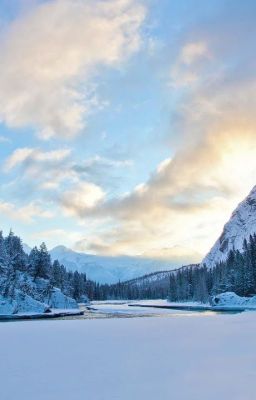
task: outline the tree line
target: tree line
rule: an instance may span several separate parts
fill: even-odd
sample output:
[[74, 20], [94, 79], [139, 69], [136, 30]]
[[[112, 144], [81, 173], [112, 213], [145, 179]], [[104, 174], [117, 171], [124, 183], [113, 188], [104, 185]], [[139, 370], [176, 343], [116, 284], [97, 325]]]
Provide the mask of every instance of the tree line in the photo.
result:
[[11, 231], [5, 238], [0, 231], [0, 276], [2, 272], [6, 275], [5, 284], [1, 283], [0, 293], [6, 296], [10, 295], [15, 285], [15, 280], [18, 272], [24, 272], [30, 275], [34, 280], [41, 278], [49, 280], [52, 287], [57, 287], [65, 294], [79, 301], [86, 297], [92, 300], [131, 299], [148, 299], [167, 298], [171, 301], [194, 301], [207, 302], [210, 296], [227, 291], [232, 291], [241, 296], [250, 296], [256, 294], [256, 234], [250, 236], [248, 240], [244, 240], [243, 251], [231, 250], [226, 261], [220, 262], [210, 269], [205, 266], [195, 265], [181, 268], [174, 271], [166, 271], [162, 273], [154, 273], [129, 281], [112, 284], [99, 284], [88, 279], [85, 273], [69, 271], [57, 260], [52, 261], [46, 246], [43, 242], [39, 248], [34, 247], [28, 255], [24, 252], [21, 239]]

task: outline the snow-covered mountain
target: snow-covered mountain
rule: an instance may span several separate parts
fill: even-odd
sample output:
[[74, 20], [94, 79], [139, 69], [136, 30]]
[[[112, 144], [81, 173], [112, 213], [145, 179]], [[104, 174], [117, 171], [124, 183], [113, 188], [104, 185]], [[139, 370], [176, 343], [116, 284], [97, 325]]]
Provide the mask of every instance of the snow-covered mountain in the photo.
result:
[[22, 245], [24, 252], [28, 255], [29, 255], [32, 249], [31, 247], [24, 243], [22, 243]]
[[178, 264], [174, 264], [169, 261], [137, 257], [120, 256], [116, 257], [91, 255], [83, 253], [76, 252], [63, 246], [57, 246], [50, 251], [52, 260], [58, 259], [60, 263], [64, 265], [68, 269], [73, 271], [77, 270], [80, 272], [85, 272], [89, 279], [102, 283], [117, 283], [119, 280], [124, 281], [157, 271], [176, 268]]
[[203, 260], [201, 264], [205, 264], [209, 267], [212, 267], [218, 262], [226, 259], [228, 254], [230, 250], [235, 249], [242, 251], [244, 239], [248, 239], [250, 235], [256, 233], [256, 185], [247, 197], [238, 206], [232, 214], [231, 218], [224, 227], [223, 231], [220, 237], [216, 242], [210, 251]]

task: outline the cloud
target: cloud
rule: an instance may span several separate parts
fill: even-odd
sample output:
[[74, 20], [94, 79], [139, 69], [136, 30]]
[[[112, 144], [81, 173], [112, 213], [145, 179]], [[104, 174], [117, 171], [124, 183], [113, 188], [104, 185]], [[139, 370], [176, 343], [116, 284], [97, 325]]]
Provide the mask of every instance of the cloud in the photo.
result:
[[72, 216], [77, 214], [81, 208], [84, 212], [88, 212], [100, 202], [104, 200], [105, 194], [101, 188], [93, 183], [84, 182], [80, 183], [71, 190], [66, 191], [61, 194], [60, 201], [63, 207], [67, 214]]
[[4, 170], [7, 172], [14, 168], [18, 166], [22, 165], [27, 168], [25, 169], [34, 175], [38, 172], [37, 166], [41, 164], [47, 164], [48, 166], [52, 164], [59, 166], [59, 163], [67, 159], [71, 151], [68, 149], [62, 149], [46, 152], [41, 151], [40, 149], [30, 148], [19, 148], [14, 151], [7, 159], [4, 164]]
[[205, 42], [200, 41], [198, 42], [194, 42], [186, 43], [182, 49], [181, 50], [180, 59], [178, 60], [184, 64], [190, 65], [194, 63], [200, 59], [207, 57], [209, 55], [209, 51], [207, 46]]
[[85, 127], [86, 119], [90, 112], [105, 105], [103, 101], [98, 99], [95, 93], [95, 79], [101, 67], [118, 67], [130, 56], [139, 49], [141, 42], [140, 28], [145, 16], [145, 8], [135, 0], [111, 0], [107, 2], [100, 0], [54, 0], [38, 4], [11, 23], [0, 43], [1, 58], [0, 75], [0, 119], [7, 125], [12, 128], [31, 126], [37, 130], [40, 137], [46, 139], [55, 136], [66, 138], [71, 138], [75, 136]]
[[122, 178], [122, 172], [125, 170], [131, 170], [132, 167], [134, 167], [133, 161], [129, 159], [116, 159], [108, 158], [96, 155], [80, 162], [74, 162], [71, 168], [73, 172], [78, 175], [80, 180], [90, 180], [97, 184], [106, 188], [109, 190], [114, 188], [119, 185]]
[[11, 142], [10, 139], [5, 136], [1, 135], [0, 136], [0, 143], [10, 143]]
[[64, 245], [69, 246], [74, 242], [78, 240], [81, 234], [78, 232], [71, 231], [70, 229], [65, 230], [63, 229], [58, 228], [54, 229], [42, 230], [37, 231], [33, 230], [33, 234], [30, 235], [30, 239], [34, 246], [36, 240], [37, 243], [43, 242], [47, 239], [47, 245], [51, 250], [51, 248], [56, 246], [56, 236], [58, 239], [60, 244]]
[[129, 167], [133, 165], [133, 161], [131, 160], [117, 160], [111, 159], [97, 155], [95, 155], [95, 156], [91, 158], [86, 160], [84, 163], [73, 166], [75, 167], [73, 168], [79, 172], [85, 172], [85, 173], [93, 171], [99, 167], [100, 169], [103, 168], [118, 168]]
[[[8, 188], [13, 187], [14, 193], [16, 197], [29, 197], [33, 193], [41, 193], [44, 198], [48, 197], [49, 201], [54, 201], [61, 196], [62, 192], [68, 192], [81, 184], [90, 182], [99, 186], [110, 186], [120, 178], [120, 170], [130, 168], [133, 164], [132, 160], [112, 159], [96, 155], [87, 159], [81, 160], [76, 159], [71, 149], [62, 148], [50, 151], [46, 151], [39, 148], [32, 148], [26, 147], [24, 148], [19, 148], [12, 152], [3, 163], [2, 171], [6, 174], [15, 173], [17, 178], [8, 184]], [[43, 192], [48, 192], [48, 196]]]
[[185, 87], [191, 85], [195, 83], [199, 80], [202, 69], [204, 64], [210, 57], [210, 53], [207, 44], [203, 41], [197, 41], [185, 43], [181, 49], [177, 59], [171, 67], [171, 76], [170, 85], [174, 87]]
[[26, 198], [30, 198], [34, 193], [38, 194], [45, 190], [49, 191], [53, 190], [54, 192], [66, 180], [68, 181], [75, 178], [75, 175], [70, 168], [70, 159], [71, 149], [60, 149], [49, 151], [44, 151], [38, 148], [18, 148], [7, 158], [3, 164], [3, 170], [6, 174], [15, 170], [16, 177], [14, 181], [10, 181], [6, 188], [13, 189], [12, 195], [19, 197], [23, 200]]
[[8, 216], [10, 218], [15, 221], [20, 221], [27, 224], [30, 223], [34, 222], [36, 218], [52, 218], [53, 216], [52, 212], [45, 210], [45, 207], [42, 207], [42, 205], [35, 202], [31, 202], [28, 204], [24, 206], [18, 207], [12, 203], [8, 202], [5, 202], [0, 200], [0, 215], [4, 216]]

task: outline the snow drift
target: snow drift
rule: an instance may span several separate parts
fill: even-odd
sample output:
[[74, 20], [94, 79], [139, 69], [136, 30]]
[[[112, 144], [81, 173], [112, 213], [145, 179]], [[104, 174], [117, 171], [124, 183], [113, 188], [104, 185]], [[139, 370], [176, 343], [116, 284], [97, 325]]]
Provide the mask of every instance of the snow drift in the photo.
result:
[[227, 292], [214, 296], [210, 299], [210, 302], [212, 306], [225, 307], [240, 307], [243, 309], [247, 309], [245, 308], [252, 309], [250, 308], [256, 309], [256, 296], [250, 297], [241, 297], [237, 295], [233, 292]]

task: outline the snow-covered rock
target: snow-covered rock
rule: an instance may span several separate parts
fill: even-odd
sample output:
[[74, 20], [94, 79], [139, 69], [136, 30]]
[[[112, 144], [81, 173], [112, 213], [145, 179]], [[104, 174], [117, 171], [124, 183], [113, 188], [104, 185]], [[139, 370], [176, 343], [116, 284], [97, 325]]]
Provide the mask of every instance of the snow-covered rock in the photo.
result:
[[31, 297], [37, 301], [46, 304], [51, 307], [56, 308], [66, 309], [71, 308], [78, 308], [78, 305], [76, 301], [70, 297], [62, 293], [60, 289], [54, 287], [50, 284], [49, 280], [41, 278], [33, 279], [29, 274], [22, 272], [17, 271], [16, 281], [15, 284], [15, 288], [20, 290], [23, 293]]
[[22, 243], [22, 245], [24, 252], [28, 255], [29, 255], [32, 249], [31, 247], [24, 243]]
[[217, 262], [224, 261], [227, 257], [230, 250], [235, 249], [241, 251], [243, 250], [243, 245], [244, 239], [248, 239], [252, 235], [256, 233], [256, 185], [245, 200], [241, 202], [233, 213], [229, 221], [224, 227], [224, 229], [220, 237], [216, 242], [213, 247], [203, 260], [201, 264], [206, 264], [207, 267], [214, 267]]
[[226, 292], [212, 297], [210, 300], [212, 306], [225, 307], [232, 307], [251, 308], [256, 308], [256, 296], [250, 297], [241, 297], [237, 295], [233, 292]]
[[63, 294], [60, 289], [54, 287], [49, 298], [49, 305], [51, 308], [60, 309], [77, 309], [78, 307], [77, 303], [74, 299]]
[[27, 295], [18, 290], [16, 290], [13, 298], [6, 298], [0, 295], [0, 315], [6, 314], [29, 313], [37, 313], [41, 314], [50, 311], [50, 307], [46, 304], [38, 301]]
[[[26, 272], [16, 271], [16, 276], [8, 293], [0, 295], [0, 314], [34, 313], [44, 313], [48, 311], [52, 308], [57, 309], [80, 309], [76, 301], [70, 297], [62, 293], [60, 289], [54, 287], [50, 284], [49, 280], [40, 278], [34, 279], [28, 274]], [[3, 272], [0, 276], [0, 289], [4, 287], [6, 277]]]
[[89, 298], [85, 295], [82, 295], [79, 300], [79, 303], [87, 304], [91, 303], [90, 302]]

